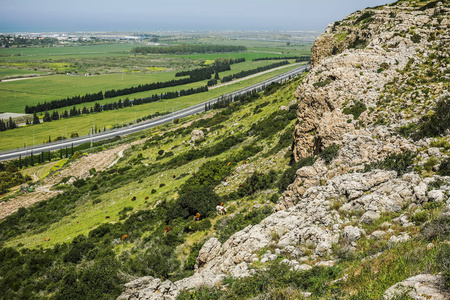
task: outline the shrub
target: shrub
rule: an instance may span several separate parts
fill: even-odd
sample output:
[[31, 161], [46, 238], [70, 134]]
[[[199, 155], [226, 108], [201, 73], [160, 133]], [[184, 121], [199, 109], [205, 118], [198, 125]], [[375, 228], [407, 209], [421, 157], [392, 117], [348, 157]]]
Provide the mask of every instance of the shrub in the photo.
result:
[[227, 166], [227, 163], [216, 159], [216, 160], [205, 162], [199, 169], [199, 171], [190, 178], [182, 185], [180, 186], [179, 193], [181, 195], [191, 190], [193, 190], [203, 186], [214, 186], [226, 177], [230, 172], [230, 166]]
[[332, 160], [336, 157], [339, 151], [339, 146], [335, 144], [332, 144], [324, 149], [320, 154], [320, 157], [324, 160], [326, 164], [330, 164]]
[[426, 115], [421, 118], [417, 126], [417, 130], [411, 136], [416, 140], [421, 139], [425, 137], [433, 137], [443, 135], [450, 129], [450, 96], [447, 95], [439, 100], [433, 110], [435, 112]]
[[418, 34], [413, 34], [410, 39], [412, 39], [410, 40], [414, 42], [412, 43], [420, 43], [421, 39], [421, 36]]
[[324, 87], [325, 86], [332, 82], [333, 81], [329, 78], [325, 79], [327, 80], [321, 80], [317, 82], [316, 82], [312, 85], [316, 88]]
[[436, 158], [433, 156], [431, 156], [431, 158], [430, 156], [424, 164], [424, 167], [427, 171], [431, 171], [432, 169], [438, 162], [437, 158]]
[[237, 190], [237, 195], [240, 197], [251, 195], [258, 191], [268, 189], [272, 187], [277, 177], [276, 171], [270, 170], [268, 174], [259, 174], [255, 172], [249, 177], [245, 181]]
[[441, 216], [437, 219], [433, 220], [425, 225], [421, 229], [421, 233], [423, 237], [431, 241], [436, 239], [445, 240], [450, 238], [450, 217], [448, 216]]
[[356, 19], [354, 23], [355, 25], [363, 21], [369, 21], [371, 18], [375, 13], [372, 11], [369, 10], [365, 12], [357, 19]]
[[91, 249], [95, 248], [95, 245], [86, 240], [86, 238], [82, 235], [78, 235], [72, 242], [70, 250], [64, 255], [63, 260], [65, 262], [78, 263]]
[[417, 224], [421, 224], [425, 222], [428, 218], [428, 212], [424, 210], [417, 210], [412, 216], [411, 214], [410, 221], [411, 221]]
[[197, 243], [193, 244], [190, 250], [190, 253], [184, 265], [184, 270], [194, 270], [194, 269], [196, 262], [197, 257], [199, 253], [199, 252], [204, 244], [204, 242], [200, 243]]
[[128, 212], [133, 210], [133, 207], [129, 206], [130, 207], [125, 207], [118, 213], [119, 219], [120, 220], [126, 219], [127, 215], [127, 211]]
[[173, 208], [167, 212], [167, 221], [169, 221], [180, 217], [182, 218], [186, 218], [194, 216], [198, 213], [204, 218], [212, 214], [215, 210], [216, 205], [221, 202], [221, 198], [214, 192], [210, 186], [203, 186], [189, 191], [181, 195], [176, 201]]
[[193, 221], [193, 220], [189, 222], [185, 229], [187, 232], [204, 231], [208, 231], [211, 227], [212, 225], [210, 220], [208, 219], [204, 219], [200, 221]]
[[295, 163], [284, 172], [279, 180], [277, 185], [279, 190], [279, 192], [281, 192], [285, 191], [290, 184], [295, 180], [296, 172], [299, 169], [305, 166], [310, 166], [314, 164], [315, 160], [314, 156], [310, 156], [305, 158], [304, 158]]
[[442, 160], [439, 166], [439, 169], [438, 174], [444, 176], [450, 176], [450, 158], [445, 158], [447, 159]]
[[360, 101], [355, 101], [354, 105], [350, 106], [351, 107], [346, 107], [343, 111], [344, 114], [349, 114], [353, 115], [355, 120], [358, 119], [361, 114], [362, 113], [367, 109], [366, 105]]
[[376, 169], [395, 170], [399, 176], [407, 172], [409, 168], [413, 163], [414, 159], [418, 154], [409, 150], [402, 153], [396, 154], [395, 153], [390, 155], [381, 161], [374, 162], [370, 164], [366, 164], [363, 172], [368, 172], [372, 170], [372, 169]]
[[283, 130], [290, 122], [296, 118], [297, 105], [292, 105], [289, 109], [289, 111], [277, 111], [273, 113], [258, 123], [254, 123], [248, 132], [248, 135], [254, 135], [260, 138], [266, 138], [275, 134]]
[[450, 289], [450, 245], [448, 244], [442, 244], [442, 245], [436, 257], [436, 262], [439, 269], [441, 271], [445, 281], [445, 287], [446, 289]]

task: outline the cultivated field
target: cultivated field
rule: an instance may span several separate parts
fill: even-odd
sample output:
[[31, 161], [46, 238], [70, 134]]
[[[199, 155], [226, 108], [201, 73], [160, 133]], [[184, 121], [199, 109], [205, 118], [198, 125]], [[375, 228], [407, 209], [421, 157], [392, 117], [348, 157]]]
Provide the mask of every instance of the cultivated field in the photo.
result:
[[[285, 43], [263, 41], [239, 40], [205, 37], [191, 39], [171, 37], [166, 39], [167, 44], [186, 43], [236, 45], [247, 46], [247, 51], [227, 53], [181, 54], [167, 55], [157, 54], [143, 55], [129, 52], [136, 44], [131, 43], [65, 47], [0, 49], [0, 78], [5, 79], [20, 76], [50, 74], [39, 78], [0, 82], [0, 112], [24, 113], [25, 105], [35, 105], [39, 102], [49, 101], [115, 89], [121, 89], [156, 82], [163, 82], [181, 78], [174, 75], [181, 70], [188, 70], [210, 65], [216, 58], [246, 58], [245, 62], [231, 65], [231, 71], [220, 72], [220, 78], [233, 74], [272, 64], [278, 60], [268, 60], [252, 61], [257, 58], [295, 56], [309, 54], [308, 45], [288, 47]], [[156, 113], [162, 113], [187, 107], [247, 86], [291, 70], [299, 66], [290, 58], [290, 64], [281, 69], [272, 71], [252, 78], [212, 89], [208, 92], [116, 110], [78, 116], [0, 132], [0, 151], [38, 144], [74, 133], [87, 136], [93, 126], [100, 130], [126, 125]], [[206, 85], [207, 79], [193, 83], [121, 96], [97, 101], [102, 105], [122, 100], [148, 97], [152, 95], [201, 87]], [[77, 105], [77, 109], [94, 107], [94, 102]], [[59, 113], [71, 110], [71, 106], [57, 109]], [[44, 112], [37, 114], [42, 119]], [[92, 76], [83, 76], [88, 72]]]

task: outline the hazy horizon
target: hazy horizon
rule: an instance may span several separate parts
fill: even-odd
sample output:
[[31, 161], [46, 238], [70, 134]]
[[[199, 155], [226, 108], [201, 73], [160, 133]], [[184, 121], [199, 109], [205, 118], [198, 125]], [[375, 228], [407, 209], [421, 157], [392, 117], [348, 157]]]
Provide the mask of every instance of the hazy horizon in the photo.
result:
[[125, 1], [109, 0], [90, 1], [84, 0], [75, 1], [61, 0], [0, 0], [1, 5], [0, 16], [0, 33], [25, 32], [105, 32], [118, 31], [122, 32], [145, 31], [268, 31], [323, 31], [329, 23], [336, 21], [357, 10], [393, 2], [388, 0], [346, 0], [342, 1], [328, 0], [322, 0], [314, 2], [302, 0], [280, 0], [276, 1], [264, 0], [224, 0], [220, 1], [204, 0], [193, 0], [189, 1], [173, 0], [164, 1], [158, 0], [133, 0]]

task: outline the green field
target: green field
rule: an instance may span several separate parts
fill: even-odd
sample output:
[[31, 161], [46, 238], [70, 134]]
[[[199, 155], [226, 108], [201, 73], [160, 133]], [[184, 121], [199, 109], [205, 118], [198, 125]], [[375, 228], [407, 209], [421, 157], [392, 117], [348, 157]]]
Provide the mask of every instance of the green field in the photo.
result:
[[37, 60], [50, 59], [54, 60], [59, 59], [63, 59], [81, 57], [115, 56], [119, 56], [126, 55], [132, 48], [137, 45], [129, 43], [125, 43], [123, 44], [108, 44], [100, 45], [78, 46], [39, 47], [21, 48], [6, 48], [0, 49], [0, 63], [4, 63], [5, 61], [32, 60], [36, 61]]
[[[0, 133], [0, 151], [5, 150], [23, 147], [26, 140], [28, 146], [32, 145], [34, 136], [35, 144], [40, 144], [48, 141], [49, 136], [53, 139], [59, 136], [65, 136], [66, 126], [69, 137], [72, 133], [78, 133], [80, 136], [89, 134], [91, 128], [93, 123], [100, 129], [104, 127], [110, 128], [116, 124], [126, 124], [134, 122], [135, 118], [141, 118], [157, 112], [162, 112], [185, 108], [232, 91], [241, 89], [248, 86], [264, 80], [287, 72], [298, 67], [298, 65], [293, 65], [282, 69], [273, 71], [250, 79], [225, 86], [214, 89], [204, 93], [151, 103], [117, 110], [78, 116], [42, 124], [23, 127], [12, 130], [8, 130]], [[133, 96], [139, 95], [144, 93], [133, 94]]]
[[46, 72], [40, 71], [30, 70], [24, 69], [20, 69], [2, 68], [0, 66], [0, 80], [11, 78], [25, 77], [29, 75], [37, 75], [46, 74]]
[[[34, 105], [40, 102], [63, 99], [69, 97], [114, 89], [118, 89], [160, 81], [161, 82], [176, 79], [175, 75], [176, 71], [160, 71], [147, 74], [134, 73], [116, 74], [111, 74], [96, 76], [74, 76], [62, 75], [48, 76], [37, 79], [6, 82], [0, 83], [0, 111], [8, 112], [23, 113], [26, 105]], [[220, 76], [225, 76], [242, 71], [268, 65], [273, 63], [273, 61], [261, 61], [253, 62], [252, 61], [236, 64], [231, 66], [232, 70], [220, 73]], [[175, 87], [162, 90], [151, 91], [137, 95], [130, 95], [127, 97], [139, 97], [146, 96], [165, 91], [173, 91], [206, 85], [206, 80], [204, 82]], [[106, 99], [99, 102], [102, 104], [107, 102], [110, 103], [119, 99]], [[92, 103], [87, 103], [86, 106], [92, 106]]]
[[[134, 47], [143, 44], [123, 43], [80, 46], [20, 48], [8, 48], [0, 49], [0, 78], [33, 74], [51, 74], [40, 78], [20, 80], [0, 83], [0, 111], [5, 112], [24, 113], [25, 105], [34, 105], [40, 102], [64, 99], [70, 97], [114, 89], [120, 89], [155, 82], [161, 82], [177, 79], [174, 74], [181, 70], [193, 69], [210, 63], [219, 58], [246, 58], [245, 62], [232, 65], [230, 71], [220, 72], [220, 77], [271, 64], [276, 61], [252, 61], [256, 58], [306, 55], [310, 53], [308, 45], [287, 46], [286, 43], [247, 39], [231, 39], [219, 37], [179, 37], [167, 36], [161, 38], [161, 43], [174, 44], [178, 43], [240, 45], [246, 46], [248, 50], [243, 52], [176, 55], [165, 55], [155, 54], [149, 55], [133, 54], [129, 51]], [[74, 117], [67, 119], [0, 132], [0, 150], [4, 150], [23, 147], [26, 141], [28, 146], [33, 145], [33, 132], [35, 145], [65, 135], [66, 129], [68, 134], [77, 133], [81, 136], [88, 134], [93, 123], [100, 129], [131, 123], [140, 118], [148, 116], [157, 112], [161, 113], [190, 106], [286, 72], [298, 66], [291, 65], [284, 68], [241, 82], [214, 89], [208, 92], [124, 109]], [[115, 102], [119, 100], [148, 97], [156, 94], [206, 86], [207, 80], [190, 84], [110, 98], [98, 102], [102, 104]], [[79, 104], [77, 108], [92, 107], [94, 103]], [[72, 107], [57, 109], [62, 112]], [[82, 76], [90, 72], [93, 76]], [[43, 113], [37, 114], [42, 118]]]

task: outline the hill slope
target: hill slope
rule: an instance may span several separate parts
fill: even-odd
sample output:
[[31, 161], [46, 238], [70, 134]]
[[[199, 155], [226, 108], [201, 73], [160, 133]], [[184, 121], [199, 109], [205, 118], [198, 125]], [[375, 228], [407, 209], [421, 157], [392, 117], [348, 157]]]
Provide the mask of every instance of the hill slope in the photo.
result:
[[[115, 166], [100, 172], [93, 170], [88, 178], [63, 179], [57, 188], [64, 193], [9, 216], [0, 223], [0, 288], [3, 298], [106, 299], [118, 297], [123, 299], [280, 299], [312, 297], [328, 299], [420, 299], [425, 294], [436, 299], [448, 299], [450, 244], [449, 110], [448, 87], [448, 42], [449, 8], [443, 1], [399, 1], [391, 5], [359, 11], [329, 26], [313, 47], [313, 68], [306, 77], [271, 87], [264, 93], [251, 95], [233, 103], [224, 100], [220, 109], [213, 109], [197, 120], [190, 119], [184, 124], [173, 124], [133, 137], [147, 140], [128, 149]], [[221, 201], [227, 210], [225, 216], [215, 209]], [[294, 91], [298, 101], [291, 101]]]
[[[146, 278], [129, 283], [123, 297], [157, 297], [159, 290], [174, 297], [181, 290], [195, 290], [183, 293], [178, 298], [248, 298], [257, 296], [263, 299], [315, 296], [321, 298], [379, 299], [384, 298], [419, 299], [424, 294], [435, 299], [445, 299], [448, 295], [450, 274], [448, 268], [450, 221], [449, 135], [450, 117], [448, 90], [449, 8], [443, 1], [399, 1], [393, 4], [357, 12], [329, 26], [314, 44], [311, 71], [295, 93], [299, 102], [294, 148], [297, 172], [295, 181], [279, 199], [274, 213], [259, 223], [234, 234], [225, 242], [215, 238], [208, 240], [199, 252], [196, 273], [191, 277], [172, 283]], [[225, 284], [222, 290], [213, 286]], [[434, 275], [440, 271], [443, 276]]]

